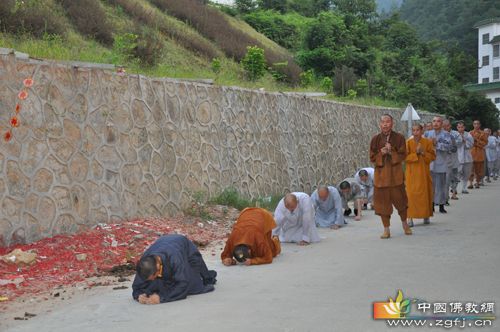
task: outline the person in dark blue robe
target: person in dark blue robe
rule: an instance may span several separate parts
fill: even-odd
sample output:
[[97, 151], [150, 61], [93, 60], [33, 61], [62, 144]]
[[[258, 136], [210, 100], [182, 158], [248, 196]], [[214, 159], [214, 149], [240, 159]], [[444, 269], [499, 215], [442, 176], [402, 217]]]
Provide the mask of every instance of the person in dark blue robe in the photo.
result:
[[162, 236], [147, 249], [137, 264], [136, 268], [137, 272], [132, 286], [133, 290], [133, 298], [143, 304], [155, 304], [169, 302], [184, 299], [189, 295], [206, 293], [214, 290], [214, 285], [216, 282], [216, 271], [208, 269], [200, 253], [194, 244], [183, 235], [172, 234]]

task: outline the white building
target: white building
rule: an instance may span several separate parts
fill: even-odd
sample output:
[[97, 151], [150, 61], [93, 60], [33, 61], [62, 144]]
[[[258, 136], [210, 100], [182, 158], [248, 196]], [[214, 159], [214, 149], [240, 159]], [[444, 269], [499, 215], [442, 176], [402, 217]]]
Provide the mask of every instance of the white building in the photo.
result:
[[477, 84], [470, 84], [465, 86], [466, 89], [470, 91], [477, 91], [485, 94], [487, 98], [491, 99], [494, 104], [500, 109], [500, 17], [480, 21], [475, 24], [474, 28], [478, 29], [478, 80]]

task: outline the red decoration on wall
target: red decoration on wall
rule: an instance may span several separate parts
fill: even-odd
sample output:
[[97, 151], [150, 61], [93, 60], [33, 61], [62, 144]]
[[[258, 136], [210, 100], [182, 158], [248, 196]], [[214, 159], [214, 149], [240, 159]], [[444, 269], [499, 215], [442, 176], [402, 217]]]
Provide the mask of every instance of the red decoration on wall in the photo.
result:
[[12, 134], [10, 130], [8, 130], [4, 135], [4, 140], [7, 142], [11, 140], [12, 136]]
[[10, 123], [12, 127], [18, 127], [19, 125], [19, 121], [17, 117], [15, 116], [11, 118]]
[[34, 82], [32, 78], [28, 78], [24, 80], [23, 83], [26, 88], [30, 88], [33, 84]]
[[19, 92], [18, 97], [21, 100], [25, 100], [28, 96], [28, 92], [24, 90], [23, 90]]
[[[9, 142], [12, 138], [13, 137], [13, 133], [12, 129], [17, 128], [20, 124], [20, 122], [17, 116], [20, 112], [22, 108], [20, 102], [17, 102], [15, 108], [15, 115], [11, 117], [10, 122], [10, 129], [9, 129], [4, 133], [3, 137], [5, 142]], [[23, 80], [23, 87], [21, 91], [17, 94], [18, 99], [22, 101], [27, 99], [29, 95], [27, 90], [25, 89], [32, 87], [35, 81], [31, 78], [27, 78]]]

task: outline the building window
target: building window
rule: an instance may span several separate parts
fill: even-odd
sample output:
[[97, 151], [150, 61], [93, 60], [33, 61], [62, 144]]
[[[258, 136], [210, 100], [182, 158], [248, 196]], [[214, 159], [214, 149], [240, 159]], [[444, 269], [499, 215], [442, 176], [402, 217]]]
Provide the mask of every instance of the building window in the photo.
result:
[[487, 34], [483, 34], [482, 37], [482, 44], [484, 45], [489, 43], [489, 33], [485, 33]]
[[493, 80], [499, 80], [500, 76], [500, 67], [494, 67], [493, 70]]
[[489, 78], [483, 78], [482, 81], [482, 83], [489, 83]]
[[493, 45], [493, 57], [499, 57], [500, 55], [500, 44], [495, 44], [497, 45]]
[[483, 56], [482, 59], [482, 66], [489, 66], [489, 56]]
[[500, 97], [498, 97], [494, 99], [494, 103], [496, 104], [500, 104]]

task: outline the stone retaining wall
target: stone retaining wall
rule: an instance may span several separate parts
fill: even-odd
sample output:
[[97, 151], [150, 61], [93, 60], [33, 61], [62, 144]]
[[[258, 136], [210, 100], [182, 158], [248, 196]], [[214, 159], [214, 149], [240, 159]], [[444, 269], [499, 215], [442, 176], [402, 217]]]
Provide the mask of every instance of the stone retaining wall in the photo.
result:
[[[0, 141], [0, 246], [33, 241], [50, 235], [73, 232], [100, 222], [113, 222], [141, 216], [168, 216], [183, 210], [190, 203], [192, 194], [201, 191], [213, 195], [228, 187], [236, 187], [244, 196], [255, 197], [295, 190], [310, 192], [318, 183], [336, 183], [360, 167], [369, 165], [367, 149], [371, 136], [377, 132], [379, 116], [387, 111], [399, 120], [402, 110], [364, 107], [277, 93], [268, 93], [232, 87], [224, 87], [131, 75], [121, 76], [113, 72], [95, 68], [80, 68], [56, 63], [17, 59], [12, 56], [0, 56], [0, 125], [4, 133], [14, 112], [18, 93], [23, 87], [23, 79], [33, 77], [34, 85], [28, 89], [29, 97], [22, 102], [19, 127], [14, 129], [12, 141]], [[397, 130], [404, 130], [398, 121]]]

